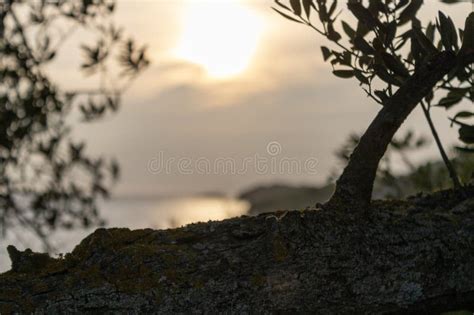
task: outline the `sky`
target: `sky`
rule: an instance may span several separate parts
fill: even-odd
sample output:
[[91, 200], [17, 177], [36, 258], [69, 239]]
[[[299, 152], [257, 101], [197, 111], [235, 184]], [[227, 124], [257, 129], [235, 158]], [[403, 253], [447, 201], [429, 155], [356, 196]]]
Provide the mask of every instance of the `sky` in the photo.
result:
[[[126, 93], [120, 111], [99, 122], [75, 126], [74, 137], [87, 140], [87, 152], [118, 158], [123, 176], [114, 191], [116, 196], [151, 196], [218, 192], [233, 194], [256, 185], [272, 183], [288, 183], [298, 185], [318, 185], [324, 183], [333, 169], [339, 167], [334, 153], [352, 132], [362, 133], [380, 108], [364, 94], [355, 81], [332, 77], [330, 65], [323, 62], [320, 47], [326, 41], [307, 27], [286, 20], [271, 10], [272, 1], [266, 0], [206, 0], [119, 0], [115, 20], [135, 39], [147, 45], [152, 63]], [[90, 40], [86, 34], [79, 32], [73, 36], [49, 70], [65, 89], [95, 83], [94, 79], [82, 77], [79, 71], [78, 44]], [[439, 9], [450, 15], [460, 26], [471, 9], [470, 3], [448, 6], [436, 0], [425, 0], [421, 17], [434, 19]], [[450, 128], [444, 109], [435, 109], [433, 115], [442, 139], [448, 144], [456, 143], [457, 131]], [[422, 113], [418, 107], [400, 130], [415, 129], [418, 135], [431, 135]], [[417, 164], [431, 157], [438, 158], [436, 147], [432, 145], [412, 158]], [[163, 162], [168, 163], [168, 169], [163, 168]], [[343, 9], [343, 17], [350, 15]], [[291, 164], [296, 168], [284, 168]]]

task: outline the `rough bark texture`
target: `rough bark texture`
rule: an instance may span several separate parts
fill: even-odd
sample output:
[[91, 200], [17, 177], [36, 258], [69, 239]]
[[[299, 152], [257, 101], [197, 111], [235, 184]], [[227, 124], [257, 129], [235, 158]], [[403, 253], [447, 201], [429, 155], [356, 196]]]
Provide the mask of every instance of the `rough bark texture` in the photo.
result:
[[359, 212], [312, 210], [265, 214], [255, 217], [243, 217], [217, 222], [202, 223], [171, 230], [157, 230], [99, 229], [85, 239], [64, 259], [54, 259], [28, 251], [20, 252], [9, 246], [13, 269], [0, 276], [0, 313], [7, 314], [14, 312], [42, 314], [77, 313], [194, 313], [319, 313], [324, 314], [437, 313], [449, 310], [474, 309], [474, 188], [470, 187], [462, 193], [441, 192], [431, 196], [414, 198], [408, 201], [374, 202], [372, 211], [363, 217]]
[[453, 52], [442, 52], [435, 56], [428, 62], [417, 69], [415, 73], [397, 91], [384, 105], [360, 140], [358, 145], [352, 154], [348, 164], [336, 184], [336, 190], [329, 203], [332, 208], [341, 204], [355, 206], [361, 208], [366, 207], [370, 202], [377, 169], [380, 161], [386, 151], [387, 147], [398, 129], [416, 106], [450, 70], [454, 68], [457, 61]]

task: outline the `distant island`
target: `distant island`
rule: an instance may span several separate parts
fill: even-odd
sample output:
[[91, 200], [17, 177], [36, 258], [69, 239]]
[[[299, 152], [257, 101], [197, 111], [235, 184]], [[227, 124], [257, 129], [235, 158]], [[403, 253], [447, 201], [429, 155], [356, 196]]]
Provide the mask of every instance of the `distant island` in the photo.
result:
[[282, 184], [273, 184], [275, 185], [263, 186], [258, 186], [242, 192], [237, 198], [245, 200], [250, 203], [249, 214], [252, 215], [279, 210], [294, 210], [299, 209], [314, 208], [317, 203], [321, 203], [327, 201], [334, 191], [334, 185], [332, 184], [324, 185], [320, 187], [304, 186], [294, 186]]

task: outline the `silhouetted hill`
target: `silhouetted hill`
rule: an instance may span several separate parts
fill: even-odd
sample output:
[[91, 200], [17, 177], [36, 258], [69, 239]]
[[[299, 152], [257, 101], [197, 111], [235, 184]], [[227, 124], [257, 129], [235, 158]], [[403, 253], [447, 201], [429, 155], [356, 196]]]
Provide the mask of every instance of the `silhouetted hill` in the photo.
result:
[[328, 200], [334, 190], [334, 185], [330, 184], [322, 187], [300, 186], [294, 186], [279, 184], [268, 186], [261, 186], [250, 189], [240, 194], [238, 198], [246, 200], [251, 204], [251, 206], [248, 213], [253, 215], [266, 212], [278, 210], [287, 210], [304, 209], [308, 207], [313, 208], [316, 203], [322, 203]]

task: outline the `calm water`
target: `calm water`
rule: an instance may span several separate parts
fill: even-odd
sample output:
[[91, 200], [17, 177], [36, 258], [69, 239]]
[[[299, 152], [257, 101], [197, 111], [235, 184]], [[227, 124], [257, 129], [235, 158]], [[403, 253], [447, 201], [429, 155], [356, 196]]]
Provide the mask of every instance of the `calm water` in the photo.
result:
[[[212, 197], [191, 197], [185, 198], [144, 199], [128, 199], [112, 200], [103, 204], [101, 213], [107, 222], [107, 227], [127, 227], [132, 229], [149, 228], [161, 229], [179, 226], [194, 222], [213, 220], [220, 220], [245, 214], [249, 206], [247, 202], [230, 198]], [[31, 248], [36, 251], [42, 251], [41, 244], [27, 233], [18, 233], [19, 235], [11, 235], [6, 239], [1, 239], [0, 258], [0, 272], [10, 269], [10, 263], [6, 249], [7, 245], [12, 244], [20, 249]], [[96, 228], [86, 230], [64, 231], [55, 233], [52, 238], [53, 242], [59, 253], [69, 252], [86, 236]]]

